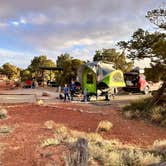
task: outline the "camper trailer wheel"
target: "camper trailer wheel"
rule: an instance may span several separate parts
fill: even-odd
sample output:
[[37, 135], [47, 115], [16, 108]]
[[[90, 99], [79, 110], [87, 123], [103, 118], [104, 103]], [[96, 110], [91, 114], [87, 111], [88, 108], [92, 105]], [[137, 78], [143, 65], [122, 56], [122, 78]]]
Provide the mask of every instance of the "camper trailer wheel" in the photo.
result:
[[145, 94], [145, 95], [149, 93], [149, 87], [147, 85], [144, 89], [143, 93]]

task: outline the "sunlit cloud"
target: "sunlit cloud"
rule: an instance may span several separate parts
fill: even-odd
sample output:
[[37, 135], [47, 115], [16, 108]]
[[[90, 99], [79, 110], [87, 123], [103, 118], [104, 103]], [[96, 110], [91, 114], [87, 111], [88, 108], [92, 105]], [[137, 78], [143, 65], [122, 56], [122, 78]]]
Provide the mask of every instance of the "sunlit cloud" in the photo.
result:
[[12, 21], [11, 23], [15, 26], [19, 26], [20, 23], [17, 21]]
[[92, 59], [96, 49], [111, 48], [116, 46], [116, 42], [122, 40], [129, 40], [132, 33], [139, 28], [143, 28], [154, 32], [153, 26], [145, 17], [147, 11], [160, 6], [165, 0], [138, 0], [127, 0], [123, 4], [121, 0], [105, 0], [101, 1], [93, 0], [63, 0], [59, 1], [51, 0], [48, 1], [44, 0], [31, 0], [27, 1], [13, 0], [0, 0], [0, 44], [1, 50], [0, 55], [2, 58], [2, 49], [7, 50], [6, 54], [11, 56], [3, 56], [3, 62], [1, 59], [1, 64], [5, 62], [10, 61], [21, 66], [28, 66], [33, 56], [39, 56], [40, 54], [44, 54], [55, 61], [58, 55], [62, 53], [69, 52], [71, 56], [86, 60]]

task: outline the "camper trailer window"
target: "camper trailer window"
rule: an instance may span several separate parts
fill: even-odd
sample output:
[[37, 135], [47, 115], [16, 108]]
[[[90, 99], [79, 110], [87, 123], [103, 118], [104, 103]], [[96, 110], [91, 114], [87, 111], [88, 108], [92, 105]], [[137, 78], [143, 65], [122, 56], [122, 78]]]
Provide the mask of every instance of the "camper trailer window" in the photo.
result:
[[87, 83], [89, 84], [93, 84], [93, 73], [88, 73], [87, 76]]

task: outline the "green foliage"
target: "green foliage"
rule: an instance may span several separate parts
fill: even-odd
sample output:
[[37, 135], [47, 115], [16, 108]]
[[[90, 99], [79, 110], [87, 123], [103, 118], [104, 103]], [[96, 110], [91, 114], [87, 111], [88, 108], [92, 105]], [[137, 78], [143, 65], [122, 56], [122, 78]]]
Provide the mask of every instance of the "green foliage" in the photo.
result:
[[41, 56], [35, 57], [33, 59], [27, 70], [29, 70], [31, 72], [32, 76], [33, 77], [34, 77], [38, 80], [43, 80], [44, 77], [44, 80], [47, 80], [45, 81], [49, 80], [54, 77], [54, 74], [52, 75], [51, 76], [49, 71], [44, 71], [39, 67], [54, 67], [56, 66], [54, 62], [52, 60], [48, 59], [47, 58], [46, 56], [42, 55]]
[[[118, 43], [119, 47], [129, 52], [128, 57], [134, 60], [134, 59], [138, 59], [138, 60], [146, 58], [150, 58], [152, 63], [151, 66], [151, 70], [149, 69], [146, 70], [146, 76], [153, 81], [158, 81], [161, 79], [164, 81], [161, 87], [153, 98], [152, 103], [151, 101], [152, 106], [160, 103], [164, 103], [164, 100], [161, 99], [164, 98], [164, 94], [166, 89], [166, 74], [165, 76], [166, 68], [166, 34], [158, 32], [150, 33], [141, 29], [138, 29], [137, 31], [133, 33], [132, 39], [126, 42], [127, 41], [122, 41]], [[166, 30], [166, 9], [164, 8], [158, 8], [160, 9], [155, 9], [147, 12], [147, 13], [146, 17], [154, 24], [158, 26], [158, 28]]]
[[77, 59], [73, 59], [69, 54], [65, 53], [66, 54], [60, 54], [62, 55], [58, 56], [57, 63], [57, 67], [63, 68], [63, 72], [62, 72], [59, 74], [57, 79], [59, 84], [62, 85], [64, 85], [66, 83], [70, 83], [71, 79], [76, 79], [77, 73], [78, 68], [84, 63], [81, 60]]
[[[126, 42], [126, 41], [122, 41], [117, 44], [128, 52], [128, 57], [134, 60], [134, 59], [138, 59], [150, 58], [152, 63], [151, 63], [151, 68], [149, 69], [144, 70], [147, 71], [145, 73], [149, 81], [151, 79], [151, 81], [160, 81], [162, 79], [163, 81], [162, 87], [158, 91], [155, 96], [153, 96], [153, 100], [150, 102], [151, 106], [149, 107], [149, 104], [147, 103], [147, 105], [149, 107], [150, 110], [150, 107], [152, 108], [152, 106], [155, 104], [156, 105], [160, 103], [164, 103], [164, 100], [162, 98], [164, 98], [164, 94], [166, 89], [166, 75], [165, 75], [165, 72], [166, 72], [166, 34], [165, 33], [155, 32], [154, 33], [150, 33], [147, 31], [140, 29], [133, 33], [132, 39]], [[154, 15], [150, 12], [151, 14], [148, 17], [150, 19], [150, 21], [154, 19], [155, 20], [159, 18], [159, 15]], [[162, 29], [164, 24], [166, 25], [166, 19], [164, 23], [162, 23]], [[154, 18], [153, 17], [152, 18], [150, 17], [151, 14], [154, 16]], [[158, 12], [162, 10], [158, 10]], [[165, 10], [164, 11], [166, 13]], [[156, 11], [154, 12], [155, 13]]]
[[4, 63], [1, 69], [1, 73], [6, 75], [9, 79], [14, 79], [19, 78], [20, 74], [20, 69], [17, 67], [9, 63], [5, 63], [5, 65]]
[[166, 9], [163, 8], [165, 7], [162, 7], [158, 9], [154, 9], [150, 11], [148, 11], [146, 16], [149, 20], [151, 22], [160, 28], [165, 29], [166, 29]]
[[124, 52], [120, 53], [115, 50], [117, 49], [112, 48], [114, 49], [104, 49], [101, 51], [102, 50], [97, 50], [93, 58], [94, 61], [98, 61], [109, 62], [113, 63], [115, 68], [118, 69], [119, 69], [125, 72], [128, 71], [130, 71], [132, 69], [133, 65], [133, 63], [131, 62], [127, 62], [126, 59]]
[[32, 79], [32, 75], [30, 71], [31, 70], [26, 69], [24, 71], [23, 69], [20, 73], [21, 81], [25, 81], [29, 79]]
[[140, 118], [147, 119], [152, 122], [159, 124], [164, 127], [166, 127], [166, 105], [164, 104], [159, 105], [155, 105], [151, 107], [148, 107], [150, 102], [151, 102], [151, 98], [146, 98], [148, 99], [140, 100], [136, 101], [127, 106], [124, 107], [122, 111], [123, 115], [127, 118]]
[[[157, 74], [157, 76], [155, 78], [158, 76], [158, 78], [159, 80], [165, 71], [166, 56], [166, 48], [165, 50], [166, 43], [166, 39], [165, 41], [166, 34], [157, 32], [153, 33], [149, 33], [148, 31], [144, 31], [143, 29], [138, 29], [137, 31], [133, 33], [132, 38], [132, 39], [126, 42], [124, 41], [119, 42], [118, 44], [120, 47], [121, 48], [125, 49], [128, 53], [128, 58], [133, 59], [138, 59], [138, 60], [146, 58], [150, 58], [153, 63], [151, 65], [151, 71], [146, 72], [146, 74], [153, 73], [154, 73], [153, 75]], [[152, 78], [151, 76], [148, 77]], [[156, 68], [155, 69], [155, 70], [152, 69]]]

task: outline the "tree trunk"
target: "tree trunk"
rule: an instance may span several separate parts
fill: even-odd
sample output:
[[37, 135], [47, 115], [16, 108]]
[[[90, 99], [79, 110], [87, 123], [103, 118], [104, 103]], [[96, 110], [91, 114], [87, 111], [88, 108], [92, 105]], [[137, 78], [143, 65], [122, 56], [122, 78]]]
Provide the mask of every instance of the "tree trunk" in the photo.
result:
[[87, 166], [88, 160], [88, 144], [86, 139], [82, 138], [80, 138], [75, 144], [75, 146], [74, 144], [70, 150], [70, 153], [68, 157], [66, 162], [66, 166]]

